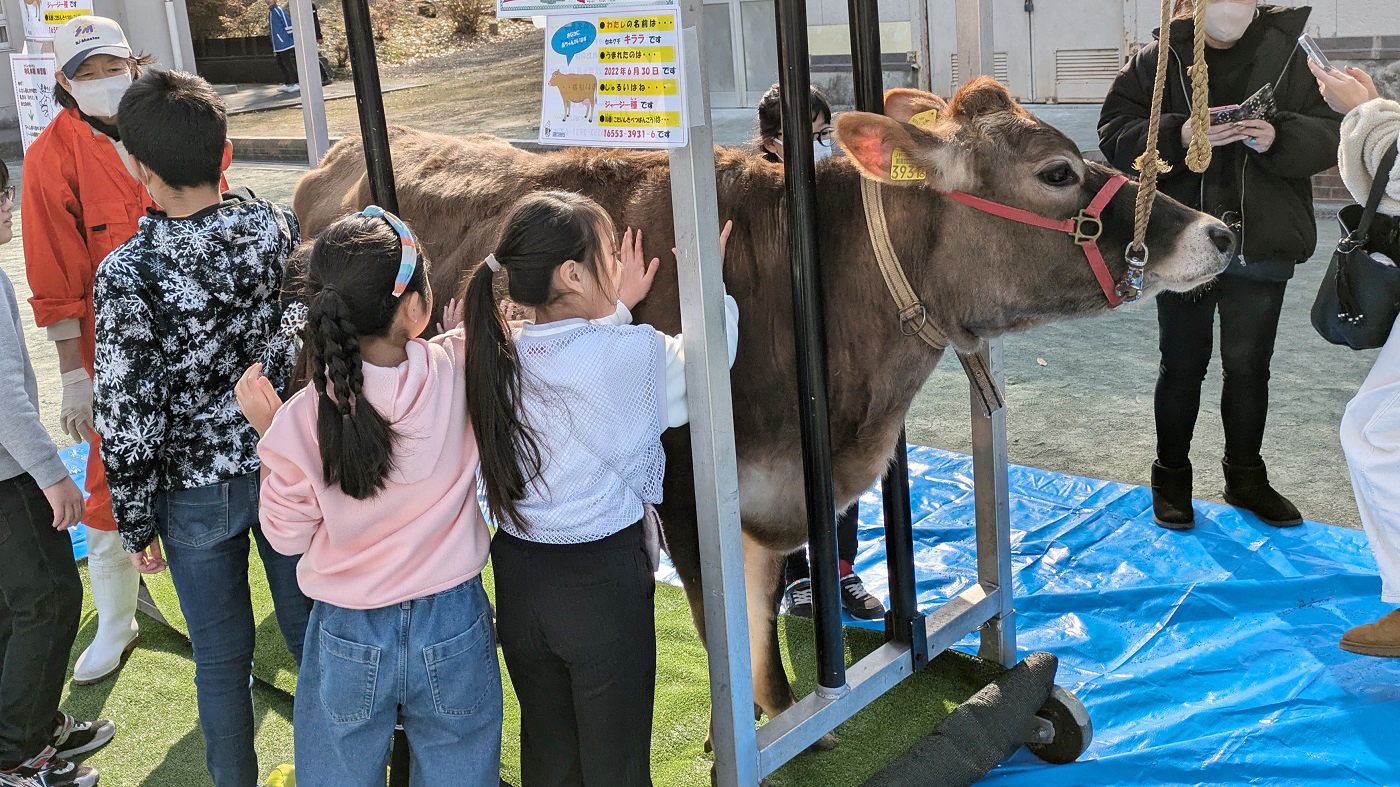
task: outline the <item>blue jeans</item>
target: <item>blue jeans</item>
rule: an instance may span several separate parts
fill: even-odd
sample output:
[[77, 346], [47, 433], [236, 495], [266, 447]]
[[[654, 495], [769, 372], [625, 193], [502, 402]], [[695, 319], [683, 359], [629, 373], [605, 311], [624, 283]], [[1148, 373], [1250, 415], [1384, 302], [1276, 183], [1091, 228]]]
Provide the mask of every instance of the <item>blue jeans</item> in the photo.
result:
[[157, 525], [193, 647], [198, 709], [206, 750], [206, 765], [217, 787], [255, 787], [260, 781], [254, 745], [254, 721], [250, 682], [256, 631], [248, 577], [251, 532], [264, 564], [280, 630], [293, 657], [300, 663], [310, 605], [296, 583], [297, 558], [279, 555], [263, 537], [258, 519], [259, 479], [256, 472], [210, 486], [162, 492], [156, 497]]
[[316, 601], [307, 634], [307, 658], [300, 671], [294, 712], [296, 776], [299, 787], [383, 787], [395, 723], [402, 723], [409, 743], [412, 787], [496, 787], [499, 783], [503, 699], [491, 609], [479, 576], [447, 591], [388, 607], [365, 610], [348, 609]]

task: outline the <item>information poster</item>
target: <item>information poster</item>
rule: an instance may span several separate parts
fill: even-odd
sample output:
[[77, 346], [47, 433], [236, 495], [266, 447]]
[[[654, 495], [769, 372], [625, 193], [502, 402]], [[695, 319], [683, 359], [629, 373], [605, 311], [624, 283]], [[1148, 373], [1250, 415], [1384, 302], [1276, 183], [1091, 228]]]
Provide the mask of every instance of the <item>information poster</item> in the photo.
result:
[[674, 5], [674, 0], [496, 0], [498, 18], [517, 18], [559, 15], [575, 15], [621, 9], [655, 8]]
[[639, 148], [681, 147], [687, 143], [687, 119], [678, 11], [666, 8], [569, 17], [550, 17], [547, 24], [542, 107], [539, 141], [544, 144]]
[[25, 55], [13, 53], [10, 57], [16, 103], [23, 148], [25, 152], [58, 112], [53, 93], [56, 69], [53, 53]]
[[72, 18], [93, 13], [93, 0], [22, 0], [22, 6], [26, 39], [33, 41], [48, 41], [53, 39], [57, 31]]

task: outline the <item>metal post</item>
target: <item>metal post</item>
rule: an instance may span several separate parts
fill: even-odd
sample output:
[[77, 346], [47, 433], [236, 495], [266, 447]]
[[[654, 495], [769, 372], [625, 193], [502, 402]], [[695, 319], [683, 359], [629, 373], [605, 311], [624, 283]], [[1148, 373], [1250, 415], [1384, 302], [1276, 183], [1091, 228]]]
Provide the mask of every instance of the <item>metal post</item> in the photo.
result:
[[[978, 576], [980, 584], [1000, 587], [998, 615], [982, 626], [979, 657], [1009, 667], [1017, 662], [1013, 610], [1009, 501], [1008, 459], [1005, 406], [988, 417], [983, 415], [977, 394], [974, 390], [971, 394]], [[1004, 369], [1002, 343], [998, 337], [979, 350], [987, 356], [996, 384], [1004, 388]]]
[[[883, 114], [883, 80], [877, 0], [848, 0], [848, 8], [855, 100], [855, 108], [859, 111]], [[922, 0], [912, 0], [917, 4]]]
[[929, 25], [929, 0], [910, 0], [914, 7], [914, 24], [916, 28], [915, 42], [917, 47], [918, 67], [918, 88], [932, 93], [932, 78], [933, 74], [931, 41]]
[[828, 696], [840, 694], [846, 685], [836, 540], [829, 415], [826, 388], [827, 376], [822, 284], [818, 267], [814, 162], [811, 133], [810, 74], [805, 0], [778, 0], [775, 4], [779, 43], [779, 78], [783, 112], [785, 178], [790, 258], [792, 275], [800, 421], [812, 576], [819, 693]]
[[362, 137], [372, 195], [376, 204], [392, 212], [398, 212], [398, 206], [381, 89], [367, 0], [342, 0], [345, 19], [348, 50], [350, 57]]
[[717, 787], [749, 787], [759, 782], [756, 736], [753, 720], [753, 694], [732, 404], [723, 303], [724, 286], [718, 243], [719, 228], [712, 125], [710, 121], [709, 86], [702, 58], [702, 0], [684, 0], [680, 3], [682, 52], [689, 117], [688, 146], [670, 151], [670, 172], [683, 332], [686, 338], [686, 373], [700, 553], [711, 700], [711, 733], [715, 756], [714, 780]]
[[[376, 55], [366, 0], [342, 0], [346, 25], [347, 45], [350, 58], [360, 126], [372, 196], [376, 204], [392, 212], [398, 212], [398, 206]], [[395, 728], [390, 758], [389, 787], [407, 787], [409, 780], [408, 742], [401, 728]], [[301, 74], [304, 82], [308, 66], [316, 65], [316, 59], [302, 57], [299, 51]], [[302, 14], [306, 26], [311, 26], [311, 16], [309, 12]], [[296, 40], [304, 40], [305, 31], [293, 31]], [[314, 80], [318, 94], [320, 83], [318, 70]], [[314, 28], [310, 33], [310, 40], [314, 43]], [[308, 136], [308, 148], [312, 142]]]
[[957, 0], [956, 11], [956, 30], [958, 47], [959, 76], [961, 84], [967, 84], [980, 75], [994, 74], [993, 25], [991, 0]]
[[296, 54], [308, 158], [311, 167], [316, 168], [329, 147], [329, 142], [323, 88], [321, 82], [318, 46], [315, 37], [314, 19], [310, 0], [291, 0], [291, 10]]

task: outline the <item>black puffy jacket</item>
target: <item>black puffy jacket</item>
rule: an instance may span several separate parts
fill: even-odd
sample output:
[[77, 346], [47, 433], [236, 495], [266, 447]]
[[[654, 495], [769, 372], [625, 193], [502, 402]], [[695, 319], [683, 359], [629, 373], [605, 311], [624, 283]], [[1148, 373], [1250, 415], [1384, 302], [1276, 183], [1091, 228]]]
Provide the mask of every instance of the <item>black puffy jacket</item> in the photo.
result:
[[[1272, 120], [1277, 138], [1267, 153], [1260, 153], [1241, 145], [1245, 153], [1235, 158], [1241, 195], [1243, 257], [1250, 262], [1294, 264], [1310, 258], [1317, 242], [1310, 177], [1336, 165], [1341, 116], [1326, 107], [1297, 42], [1312, 9], [1263, 6], [1252, 25], [1264, 27], [1248, 78], [1245, 95], [1251, 95], [1265, 84], [1273, 84], [1278, 112]], [[1140, 48], [1118, 75], [1102, 109], [1099, 125], [1101, 151], [1114, 166], [1133, 176], [1134, 162], [1145, 148], [1159, 40]], [[1171, 172], [1160, 176], [1160, 190], [1192, 207], [1203, 210], [1203, 177], [1188, 170], [1180, 132], [1191, 111], [1189, 68], [1192, 64], [1194, 30], [1190, 18], [1171, 24], [1168, 73], [1158, 147], [1163, 159], [1174, 167]]]

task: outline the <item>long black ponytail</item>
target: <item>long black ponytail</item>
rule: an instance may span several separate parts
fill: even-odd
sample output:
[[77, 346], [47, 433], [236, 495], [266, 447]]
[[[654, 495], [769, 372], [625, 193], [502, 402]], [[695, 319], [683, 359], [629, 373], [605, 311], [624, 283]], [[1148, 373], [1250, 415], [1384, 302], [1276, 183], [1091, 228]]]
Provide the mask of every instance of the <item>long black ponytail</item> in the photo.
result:
[[[516, 508], [531, 482], [540, 476], [542, 457], [532, 426], [524, 421], [519, 408], [522, 382], [521, 366], [493, 287], [493, 267], [485, 261], [471, 274], [466, 293], [466, 327], [468, 338], [466, 373], [468, 409], [479, 447], [487, 504], [497, 519], [522, 531], [529, 530]], [[519, 201], [507, 222], [492, 259], [506, 277], [510, 300], [524, 306], [544, 306], [559, 296], [551, 287], [554, 270], [569, 259], [584, 265], [600, 281], [598, 264], [604, 238], [615, 234], [610, 216], [594, 201], [578, 194], [554, 191], [532, 194]]]
[[[389, 423], [362, 395], [363, 379], [360, 337], [385, 336], [390, 329], [402, 300], [392, 294], [401, 256], [400, 240], [385, 219], [358, 214], [341, 218], [321, 233], [311, 249], [307, 272], [307, 290], [310, 294], [306, 336], [311, 358], [311, 377], [318, 396], [317, 431], [325, 484], [338, 486], [354, 499], [370, 499], [382, 490], [393, 467], [393, 450], [397, 437]], [[426, 259], [421, 258], [405, 292], [428, 298]]]

